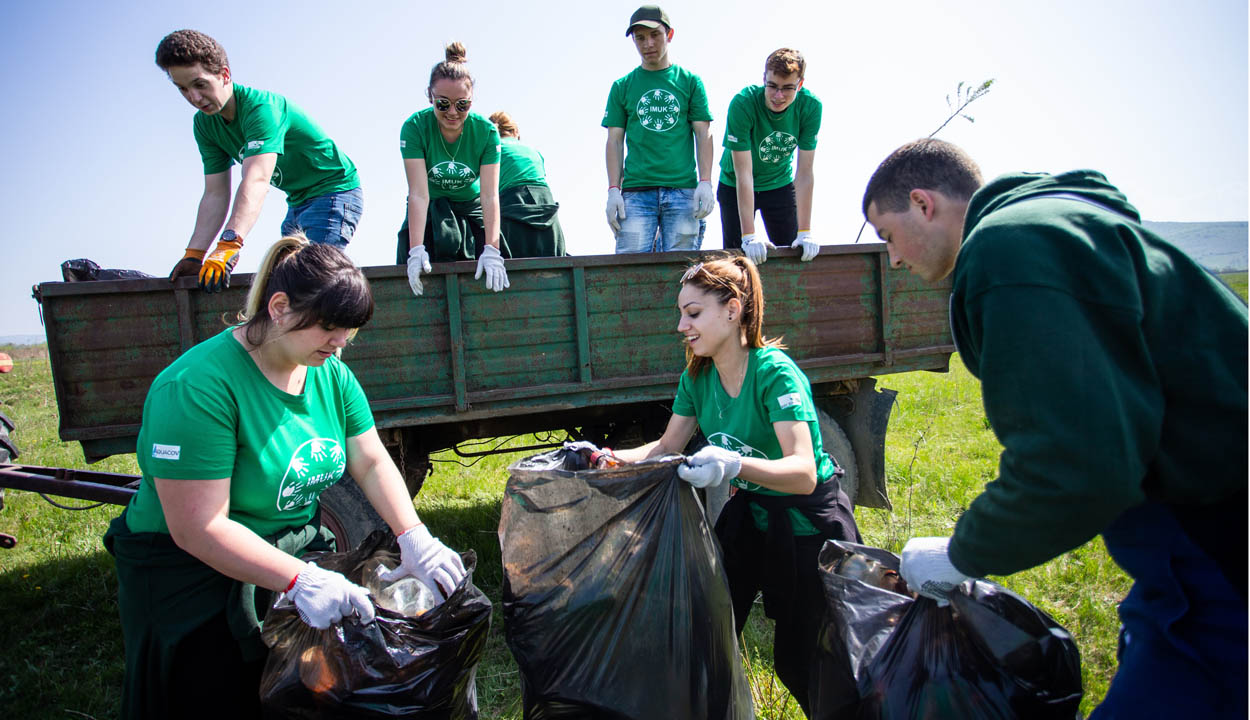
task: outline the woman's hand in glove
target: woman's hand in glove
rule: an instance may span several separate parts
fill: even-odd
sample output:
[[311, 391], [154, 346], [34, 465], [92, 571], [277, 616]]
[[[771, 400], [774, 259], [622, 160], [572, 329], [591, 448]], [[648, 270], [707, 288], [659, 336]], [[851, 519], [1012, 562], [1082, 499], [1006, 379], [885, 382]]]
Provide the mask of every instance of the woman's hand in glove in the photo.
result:
[[448, 598], [467, 574], [459, 554], [450, 549], [430, 534], [428, 529], [422, 522], [398, 536], [401, 552], [401, 564], [394, 569], [381, 574], [382, 581], [391, 582], [409, 576], [416, 578], [432, 588], [437, 586]]
[[698, 451], [677, 468], [678, 475], [696, 488], [715, 487], [725, 480], [736, 478], [741, 469], [741, 454], [726, 449], [709, 445]]
[[309, 561], [286, 593], [296, 607], [302, 620], [313, 628], [326, 629], [354, 611], [359, 615], [362, 623], [370, 623], [375, 619], [374, 609], [367, 590], [349, 581], [340, 573], [321, 568]]

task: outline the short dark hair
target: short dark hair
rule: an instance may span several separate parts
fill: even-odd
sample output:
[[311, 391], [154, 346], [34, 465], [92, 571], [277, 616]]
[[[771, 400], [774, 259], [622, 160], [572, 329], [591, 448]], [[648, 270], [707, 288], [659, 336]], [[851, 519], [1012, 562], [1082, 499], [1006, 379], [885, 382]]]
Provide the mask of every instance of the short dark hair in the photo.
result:
[[369, 284], [362, 271], [338, 248], [329, 244], [312, 244], [301, 234], [297, 233], [281, 239], [268, 250], [253, 280], [245, 310], [238, 316], [249, 344], [258, 345], [263, 343], [273, 323], [268, 311], [268, 303], [276, 292], [286, 292], [292, 310], [298, 313], [299, 320], [291, 330], [300, 330], [318, 323], [324, 327], [358, 329], [370, 320], [374, 310], [374, 302]]
[[209, 73], [218, 74], [230, 65], [224, 48], [213, 38], [196, 30], [184, 29], [170, 33], [162, 39], [156, 51], [155, 62], [163, 70], [167, 72], [172, 67], [180, 67], [191, 66], [198, 63]]
[[907, 210], [910, 192], [914, 189], [932, 190], [957, 200], [968, 200], [983, 183], [979, 167], [961, 148], [946, 141], [930, 138], [925, 138], [907, 143], [894, 151], [880, 164], [872, 176], [864, 193], [862, 210], [866, 218], [869, 206], [875, 201], [878, 212], [901, 212]]

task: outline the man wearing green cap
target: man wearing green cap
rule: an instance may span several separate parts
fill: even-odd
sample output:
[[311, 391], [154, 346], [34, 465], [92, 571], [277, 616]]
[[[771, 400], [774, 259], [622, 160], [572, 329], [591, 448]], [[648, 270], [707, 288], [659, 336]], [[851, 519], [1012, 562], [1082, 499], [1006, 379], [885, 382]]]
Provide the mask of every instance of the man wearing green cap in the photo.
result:
[[712, 159], [711, 116], [703, 83], [698, 76], [670, 62], [667, 48], [675, 33], [666, 13], [656, 5], [644, 5], [632, 14], [627, 30], [641, 56], [641, 65], [612, 85], [602, 124], [607, 129], [606, 162], [609, 185], [606, 211], [618, 253], [699, 249], [707, 216], [715, 206], [715, 194], [711, 184]]

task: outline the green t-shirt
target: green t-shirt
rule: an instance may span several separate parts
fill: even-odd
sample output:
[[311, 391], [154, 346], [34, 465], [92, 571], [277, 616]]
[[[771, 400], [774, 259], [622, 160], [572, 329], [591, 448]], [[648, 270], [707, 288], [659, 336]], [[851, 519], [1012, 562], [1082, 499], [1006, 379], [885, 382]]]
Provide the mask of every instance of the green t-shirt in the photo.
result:
[[424, 159], [426, 163], [429, 197], [433, 199], [443, 197], [456, 201], [470, 201], [480, 196], [480, 170], [483, 165], [498, 164], [500, 160], [500, 138], [496, 126], [486, 118], [476, 113], [470, 113], [466, 116], [459, 139], [454, 143], [448, 144], [444, 141], [435, 116], [435, 109], [431, 106], [413, 114], [403, 124], [400, 135], [401, 156], [405, 159]]
[[360, 185], [355, 165], [304, 112], [281, 95], [236, 84], [233, 88], [236, 113], [234, 122], [228, 122], [219, 114], [196, 113], [193, 119], [194, 136], [198, 145], [206, 176], [226, 171], [236, 162], [241, 164], [245, 158], [266, 153], [277, 153], [277, 162], [269, 183], [287, 193], [288, 206], [296, 207], [320, 196], [355, 189]]
[[694, 151], [693, 122], [712, 120], [703, 83], [698, 76], [676, 65], [652, 72], [639, 67], [615, 82], [611, 88], [602, 123], [603, 127], [625, 127], [626, 154], [624, 161], [622, 189], [647, 187], [694, 188], [698, 181]]
[[763, 86], [757, 85], [745, 88], [730, 102], [723, 145], [726, 149], [721, 158], [721, 184], [737, 187], [731, 151], [751, 151], [754, 190], [758, 192], [781, 188], [794, 180], [793, 159], [796, 148], [809, 151], [815, 149], [822, 116], [822, 103], [804, 87], [800, 89], [794, 101], [783, 111], [777, 114], [767, 107]]
[[[748, 368], [738, 397], [732, 398], [724, 391], [716, 366], [710, 365], [693, 380], [687, 371], [682, 374], [673, 407], [673, 414], [694, 418], [710, 444], [737, 452], [743, 456], [776, 460], [784, 457], [772, 423], [784, 421], [806, 421], [810, 432], [819, 483], [834, 477], [836, 465], [823, 448], [809, 381], [806, 376], [784, 352], [775, 348], [757, 348], [750, 351]], [[799, 509], [790, 508], [794, 535], [817, 535], [817, 530]], [[787, 495], [734, 477], [733, 486], [766, 495]], [[767, 511], [752, 503], [751, 508], [757, 528], [767, 530]]]
[[514, 138], [501, 138], [500, 157], [500, 172], [499, 191], [515, 186], [530, 185], [546, 186], [545, 167], [544, 158], [538, 151]]
[[147, 395], [136, 453], [143, 478], [125, 516], [131, 532], [169, 532], [153, 480], [154, 476], [171, 480], [230, 478], [229, 517], [262, 536], [308, 523], [315, 513], [319, 494], [342, 476], [346, 461], [346, 439], [359, 435], [373, 426], [372, 415], [363, 391], [350, 369], [334, 356], [321, 367], [308, 367], [303, 394], [292, 396], [270, 383], [229, 329], [189, 350], [158, 375]]

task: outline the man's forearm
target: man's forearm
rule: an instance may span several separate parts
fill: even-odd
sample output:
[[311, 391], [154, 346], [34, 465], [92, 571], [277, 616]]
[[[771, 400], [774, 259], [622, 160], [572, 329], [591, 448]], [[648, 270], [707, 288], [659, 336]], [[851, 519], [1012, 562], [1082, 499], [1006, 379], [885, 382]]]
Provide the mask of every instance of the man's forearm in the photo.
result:
[[810, 231], [813, 202], [814, 178], [809, 174], [805, 175], [801, 174], [795, 180], [796, 203], [798, 226], [798, 230]]
[[188, 247], [197, 250], [207, 251], [215, 239], [225, 220], [229, 206], [229, 189], [223, 192], [206, 191], [203, 195], [199, 204], [195, 226]]
[[234, 230], [239, 236], [246, 238], [257, 221], [270, 185], [267, 179], [245, 177], [237, 191], [229, 218], [226, 222], [226, 228]]

